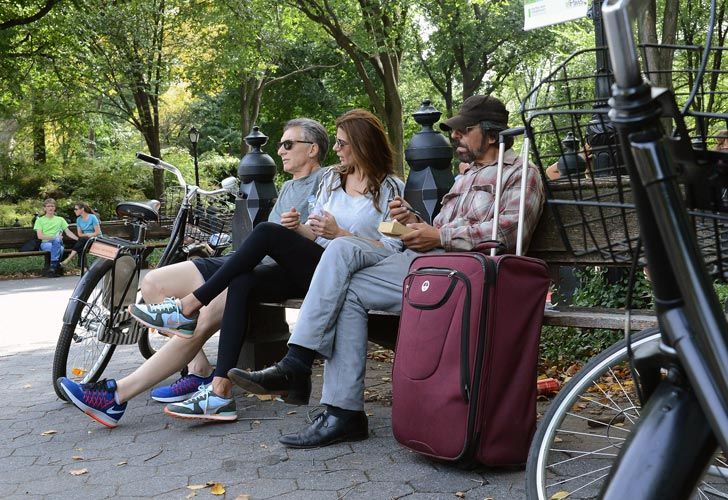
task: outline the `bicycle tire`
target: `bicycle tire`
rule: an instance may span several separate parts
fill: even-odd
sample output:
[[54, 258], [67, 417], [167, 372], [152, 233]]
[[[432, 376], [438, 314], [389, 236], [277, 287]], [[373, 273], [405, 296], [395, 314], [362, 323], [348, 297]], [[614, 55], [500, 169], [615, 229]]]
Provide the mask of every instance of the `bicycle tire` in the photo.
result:
[[[591, 359], [561, 390], [551, 403], [534, 436], [529, 453], [526, 471], [526, 485], [528, 498], [542, 500], [554, 498], [597, 498], [611, 466], [630, 430], [639, 419], [640, 403], [633, 389], [634, 385], [628, 366], [627, 345], [622, 339]], [[717, 454], [711, 467], [701, 483], [701, 498], [728, 498], [728, 465], [723, 454]], [[648, 342], [659, 340], [660, 334], [656, 328], [651, 328], [633, 335], [632, 342], [633, 348]]]
[[[98, 380], [108, 364], [117, 345], [103, 343], [98, 340], [98, 329], [104, 326], [104, 313], [101, 311], [102, 307], [97, 305], [103, 292], [103, 277], [112, 270], [112, 261], [104, 260], [95, 263], [87, 272], [72, 294], [64, 318], [64, 323], [55, 348], [52, 374], [54, 391], [63, 400], [67, 400], [66, 395], [57, 385], [57, 378], [66, 377], [79, 383], [92, 383]], [[70, 358], [73, 365], [69, 371], [69, 355], [75, 344], [81, 351]], [[105, 315], [108, 321], [108, 311]]]

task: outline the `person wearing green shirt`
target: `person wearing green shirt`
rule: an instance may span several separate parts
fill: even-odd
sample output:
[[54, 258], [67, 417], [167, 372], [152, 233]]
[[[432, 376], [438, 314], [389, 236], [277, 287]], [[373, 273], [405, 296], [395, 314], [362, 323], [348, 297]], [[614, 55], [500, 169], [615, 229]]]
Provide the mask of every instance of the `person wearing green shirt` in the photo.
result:
[[43, 202], [44, 208], [44, 215], [36, 219], [34, 226], [37, 236], [41, 241], [40, 250], [51, 253], [50, 266], [47, 275], [51, 277], [59, 276], [59, 263], [64, 251], [62, 236], [64, 232], [71, 239], [77, 240], [79, 238], [75, 234], [68, 229], [68, 224], [66, 220], [59, 216], [55, 215], [56, 207], [55, 199], [49, 198]]

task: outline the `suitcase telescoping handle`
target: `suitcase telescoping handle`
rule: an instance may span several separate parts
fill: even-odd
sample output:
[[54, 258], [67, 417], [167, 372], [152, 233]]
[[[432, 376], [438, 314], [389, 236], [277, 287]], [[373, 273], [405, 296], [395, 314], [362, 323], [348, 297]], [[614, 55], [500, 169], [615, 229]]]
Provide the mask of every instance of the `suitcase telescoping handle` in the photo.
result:
[[[499, 132], [499, 147], [497, 168], [495, 202], [493, 223], [491, 239], [496, 241], [499, 218], [499, 212], [501, 200], [502, 180], [502, 174], [504, 161], [505, 147], [505, 137], [513, 137], [524, 134], [525, 128], [524, 126], [510, 128]], [[526, 179], [528, 168], [528, 137], [524, 135], [524, 142], [522, 150], [522, 166], [520, 192], [519, 215], [517, 229], [516, 255], [522, 255], [523, 224], [525, 203], [525, 198]], [[496, 256], [497, 248], [491, 248], [491, 256]]]

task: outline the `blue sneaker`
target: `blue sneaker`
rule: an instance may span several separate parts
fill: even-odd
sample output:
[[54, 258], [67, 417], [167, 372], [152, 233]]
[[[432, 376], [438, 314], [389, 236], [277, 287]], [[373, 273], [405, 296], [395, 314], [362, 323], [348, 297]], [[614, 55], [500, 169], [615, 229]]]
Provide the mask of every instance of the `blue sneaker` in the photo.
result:
[[190, 398], [182, 402], [169, 404], [165, 407], [164, 412], [169, 415], [179, 418], [208, 420], [219, 421], [234, 421], [238, 419], [236, 407], [236, 403], [234, 398], [225, 398], [214, 393], [212, 387], [212, 383], [208, 385], [200, 386], [199, 390]]
[[69, 401], [91, 418], [110, 428], [116, 427], [126, 408], [127, 403], [117, 404], [114, 397], [117, 388], [116, 381], [112, 379], [105, 379], [89, 384], [78, 384], [62, 376], [56, 381], [67, 396]]
[[189, 374], [181, 377], [171, 385], [154, 388], [151, 392], [152, 399], [159, 402], [168, 403], [184, 401], [194, 395], [198, 390], [201, 385], [206, 385], [212, 382], [214, 375], [212, 374], [208, 377], [203, 377], [193, 374]]
[[137, 321], [148, 327], [157, 329], [161, 331], [187, 337], [192, 335], [197, 325], [197, 319], [200, 313], [196, 313], [190, 317], [185, 316], [181, 310], [179, 300], [173, 298], [165, 298], [163, 302], [158, 304], [133, 304], [129, 306], [128, 311]]

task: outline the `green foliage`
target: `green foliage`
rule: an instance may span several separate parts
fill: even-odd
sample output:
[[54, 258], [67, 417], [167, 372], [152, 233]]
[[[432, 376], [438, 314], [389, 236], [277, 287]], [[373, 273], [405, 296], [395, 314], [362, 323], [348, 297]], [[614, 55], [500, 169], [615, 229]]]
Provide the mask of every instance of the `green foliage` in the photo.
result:
[[[588, 267], [576, 270], [575, 275], [581, 280], [581, 285], [576, 291], [572, 299], [573, 305], [584, 307], [620, 308], [626, 307], [626, 300], [629, 287], [629, 277], [627, 271], [616, 270], [611, 276], [607, 267]], [[652, 308], [652, 298], [650, 285], [644, 274], [638, 271], [635, 276], [635, 282], [633, 287], [631, 308], [636, 309]]]
[[[567, 327], [554, 327], [546, 326], [542, 328], [540, 350], [540, 364], [545, 369], [553, 367], [565, 368], [574, 363], [582, 363], [623, 337], [623, 332], [604, 329], [586, 329]], [[625, 308], [629, 277], [618, 269], [610, 274], [607, 267], [586, 267], [575, 272], [581, 283], [572, 298], [572, 305], [582, 307], [609, 308]], [[633, 289], [632, 308], [641, 309], [652, 307], [652, 296], [649, 282], [642, 272], [637, 272]], [[725, 293], [728, 295], [728, 286]]]
[[605, 349], [623, 337], [623, 332], [619, 331], [602, 329], [586, 329], [567, 327], [561, 327], [543, 326], [541, 333], [539, 353], [540, 357], [540, 364], [543, 372], [552, 367], [563, 369], [575, 363], [584, 363], [592, 357]]

